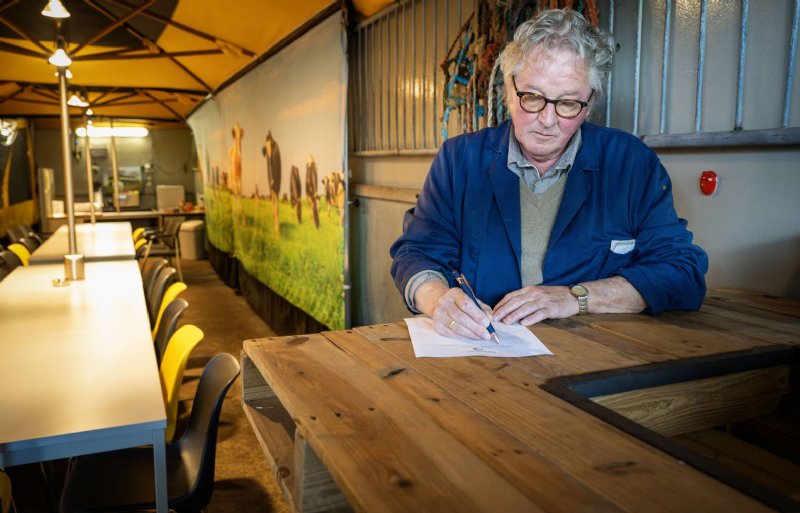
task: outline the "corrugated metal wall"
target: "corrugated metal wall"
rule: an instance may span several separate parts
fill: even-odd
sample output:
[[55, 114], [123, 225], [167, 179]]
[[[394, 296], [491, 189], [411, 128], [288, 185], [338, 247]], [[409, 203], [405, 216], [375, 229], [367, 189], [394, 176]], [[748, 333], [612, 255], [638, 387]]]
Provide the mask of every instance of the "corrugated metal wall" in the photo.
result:
[[[612, 31], [619, 46], [614, 69], [609, 79], [610, 102], [603, 98], [595, 108], [592, 120], [642, 135], [651, 146], [717, 146], [731, 144], [730, 132], [736, 132], [735, 144], [768, 144], [800, 141], [796, 128], [800, 123], [800, 80], [795, 80], [800, 16], [800, 0], [741, 1], [685, 0], [607, 0], [599, 2], [602, 26]], [[444, 80], [441, 65], [477, 5], [477, 0], [413, 0], [397, 4], [360, 24], [351, 38], [350, 124], [350, 152], [361, 155], [429, 152], [441, 145]], [[461, 110], [454, 110], [445, 126], [448, 136], [462, 134], [469, 126]], [[476, 127], [486, 126], [486, 117], [477, 118]]]

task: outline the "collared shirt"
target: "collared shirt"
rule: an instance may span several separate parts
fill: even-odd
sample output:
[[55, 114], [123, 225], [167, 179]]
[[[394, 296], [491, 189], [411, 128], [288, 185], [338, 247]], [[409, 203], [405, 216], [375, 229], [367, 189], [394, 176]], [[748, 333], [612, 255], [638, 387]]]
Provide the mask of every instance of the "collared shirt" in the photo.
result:
[[507, 165], [509, 169], [523, 180], [534, 195], [539, 195], [544, 193], [557, 182], [562, 175], [568, 173], [572, 166], [581, 144], [581, 131], [577, 130], [556, 162], [550, 168], [553, 172], [544, 171], [548, 174], [543, 176], [541, 171], [525, 157], [512, 128], [509, 132], [509, 148]]

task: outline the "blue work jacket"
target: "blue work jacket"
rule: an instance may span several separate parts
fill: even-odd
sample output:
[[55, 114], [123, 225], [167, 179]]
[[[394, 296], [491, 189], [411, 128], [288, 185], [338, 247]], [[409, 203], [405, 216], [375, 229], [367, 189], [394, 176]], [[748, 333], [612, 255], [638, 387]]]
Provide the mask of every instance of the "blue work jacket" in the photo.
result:
[[[625, 277], [644, 298], [650, 312], [699, 309], [705, 293], [705, 275], [708, 265], [707, 254], [692, 242], [692, 235], [674, 209], [670, 178], [654, 152], [635, 137], [619, 130], [583, 123], [582, 143], [570, 172], [543, 262], [543, 285], [570, 285], [619, 275]], [[507, 168], [510, 121], [495, 127], [447, 140], [437, 154], [416, 205], [404, 215], [404, 232], [389, 251], [393, 259], [391, 271], [401, 294], [410, 278], [422, 270], [438, 270], [456, 287], [449, 269], [458, 268], [470, 282], [478, 298], [492, 307], [507, 293], [521, 288], [521, 249], [520, 178]]]

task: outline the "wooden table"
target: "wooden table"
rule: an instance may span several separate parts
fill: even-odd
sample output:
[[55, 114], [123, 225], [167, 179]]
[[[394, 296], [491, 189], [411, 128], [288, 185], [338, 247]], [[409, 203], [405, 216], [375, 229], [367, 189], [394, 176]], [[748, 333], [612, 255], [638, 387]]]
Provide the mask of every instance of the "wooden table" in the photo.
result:
[[[75, 224], [77, 252], [84, 255], [85, 262], [116, 260], [135, 260], [135, 252], [132, 237], [132, 228], [130, 222], [106, 222], [108, 223], [84, 224]], [[58, 228], [55, 233], [31, 254], [30, 265], [53, 263], [63, 263], [64, 255], [68, 253], [69, 246], [68, 237], [68, 227], [65, 225]]]
[[[699, 357], [749, 350], [757, 352], [776, 344], [800, 346], [800, 302], [731, 291], [713, 291], [699, 312], [667, 313], [657, 317], [641, 314], [595, 315], [545, 322], [531, 329], [554, 352], [554, 356], [505, 359], [483, 357], [415, 359], [404, 322], [318, 334], [244, 341], [243, 400], [246, 414], [291, 505], [298, 511], [327, 511], [350, 507], [359, 512], [565, 512], [588, 511], [639, 512], [693, 511], [748, 512], [774, 511], [771, 507], [652, 446], [540, 387], [555, 378], [609, 370], [658, 368]], [[703, 390], [712, 405], [733, 386], [714, 380], [718, 390]], [[773, 380], [787, 387], [787, 379], [761, 374], [755, 379], [766, 395]], [[674, 411], [665, 418], [679, 418], [678, 401], [661, 400]], [[795, 497], [800, 489], [799, 472], [792, 477]]]
[[60, 288], [52, 286], [52, 278], [63, 278], [63, 264], [18, 267], [0, 283], [0, 325], [2, 329], [0, 349], [0, 467], [43, 461], [142, 445], [153, 445], [159, 511], [167, 512], [165, 438], [166, 417], [157, 365], [153, 349], [139, 268], [135, 260], [86, 263], [85, 279]]

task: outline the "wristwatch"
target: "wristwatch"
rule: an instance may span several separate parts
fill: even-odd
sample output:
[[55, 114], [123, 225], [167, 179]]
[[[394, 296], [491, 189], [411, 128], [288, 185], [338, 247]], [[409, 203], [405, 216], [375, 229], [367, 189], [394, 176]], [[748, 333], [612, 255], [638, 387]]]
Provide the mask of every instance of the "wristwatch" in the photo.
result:
[[578, 302], [579, 306], [579, 315], [583, 315], [588, 313], [588, 290], [584, 286], [580, 285], [572, 285], [569, 290], [573, 297], [575, 297]]

